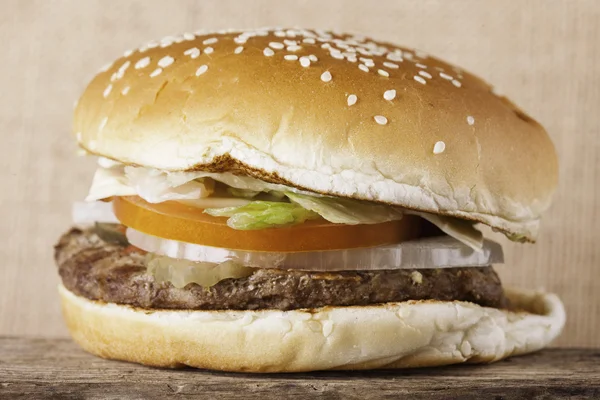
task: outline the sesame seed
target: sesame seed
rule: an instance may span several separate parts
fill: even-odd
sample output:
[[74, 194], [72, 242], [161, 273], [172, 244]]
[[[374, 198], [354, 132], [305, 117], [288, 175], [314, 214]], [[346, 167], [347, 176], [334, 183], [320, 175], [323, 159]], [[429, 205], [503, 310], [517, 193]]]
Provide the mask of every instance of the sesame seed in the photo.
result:
[[237, 44], [245, 44], [247, 42], [247, 38], [245, 37], [237, 36], [239, 37], [234, 38], [234, 42]]
[[441, 72], [440, 71], [439, 76], [442, 78], [448, 80], [453, 80], [453, 77], [445, 73]]
[[400, 62], [404, 61], [403, 60], [402, 54], [394, 53], [390, 53], [386, 55], [386, 58], [390, 60], [391, 61]]
[[296, 55], [286, 55], [285, 54], [284, 59], [290, 61], [294, 61], [298, 60], [298, 56]]
[[383, 96], [385, 100], [391, 101], [392, 100], [396, 97], [396, 90], [393, 89], [385, 91]]
[[452, 82], [453, 85], [459, 88], [462, 86], [461, 82], [455, 79], [453, 79]]
[[112, 90], [113, 86], [112, 84], [109, 84], [105, 89], [103, 93], [103, 97], [106, 98], [108, 97]]
[[204, 53], [207, 54], [212, 54], [214, 52], [214, 48], [213, 48], [209, 46], [204, 49]]
[[150, 77], [155, 77], [161, 74], [163, 70], [161, 69], [163, 68], [158, 68], [154, 70], [150, 75]]
[[127, 86], [123, 88], [121, 92], [122, 95], [127, 95], [130, 90], [130, 88], [131, 87]]
[[243, 51], [244, 47], [243, 46], [239, 46], [235, 48], [234, 53], [235, 54], [239, 54]]
[[173, 40], [170, 39], [172, 38], [163, 38], [160, 43], [160, 47], [163, 48], [171, 46], [173, 44]]
[[301, 56], [299, 60], [302, 67], [309, 67], [311, 62], [309, 58], [305, 56], [302, 57]]
[[328, 70], [321, 75], [321, 80], [324, 82], [330, 82], [332, 80], [332, 76], [330, 72]]
[[344, 57], [342, 53], [338, 51], [336, 52], [332, 51], [331, 53], [330, 51], [330, 56], [336, 59], [340, 59], [340, 60], [344, 59]]
[[280, 37], [284, 37], [286, 36], [285, 32], [281, 31], [275, 31], [274, 34], [275, 36]]
[[124, 57], [128, 57], [132, 55], [133, 54], [133, 50], [129, 50], [125, 51], [123, 55]]
[[274, 49], [280, 50], [284, 48], [285, 47], [284, 44], [277, 42], [270, 42], [268, 46]]
[[358, 100], [358, 96], [357, 98], [355, 94], [350, 94], [352, 95], [348, 96], [348, 106], [350, 107], [354, 105], [355, 105]]
[[284, 42], [284, 44], [289, 46], [293, 45], [297, 45], [297, 41], [296, 40], [292, 40], [286, 39], [282, 41]]
[[468, 115], [467, 120], [468, 125], [474, 125], [475, 121], [474, 117], [473, 116], [469, 116]]
[[207, 39], [202, 42], [204, 46], [205, 45], [208, 45], [213, 44], [218, 42], [218, 39], [216, 38], [211, 38]]
[[364, 64], [368, 67], [375, 67], [375, 63], [371, 60], [363, 60]]
[[420, 63], [416, 63], [415, 66], [422, 69], [426, 69], [428, 67], [425, 65]]
[[100, 122], [99, 126], [99, 130], [103, 130], [106, 125], [108, 121], [108, 117], [104, 117]]
[[195, 35], [191, 33], [184, 33], [183, 36], [184, 39], [188, 41], [195, 40]]
[[443, 152], [444, 152], [446, 146], [444, 142], [443, 141], [439, 141], [435, 143], [433, 149], [433, 154], [439, 154]]
[[164, 57], [157, 62], [158, 66], [162, 68], [165, 68], [169, 66], [174, 63], [174, 58], [170, 56], [166, 56]]
[[363, 71], [365, 72], [369, 72], [369, 68], [365, 65], [363, 64], [359, 64], [358, 68]]
[[302, 49], [302, 47], [298, 45], [287, 46], [287, 51], [289, 51], [293, 52], [298, 51]]
[[426, 80], [420, 76], [416, 75], [412, 78], [416, 81], [422, 84], [426, 84]]
[[201, 53], [199, 49], [195, 47], [189, 49], [184, 52], [184, 55], [188, 55], [189, 56], [193, 59], [196, 59], [200, 54]]
[[311, 54], [308, 56], [310, 61], [313, 62], [317, 62], [318, 60], [318, 58], [313, 54]]
[[321, 48], [326, 49], [331, 48], [331, 45], [329, 43], [325, 43], [321, 45]]
[[385, 77], [389, 77], [390, 76], [388, 72], [382, 69], [379, 69], [378, 72], [378, 74]]
[[201, 65], [197, 70], [195, 74], [197, 76], [199, 76], [203, 74], [208, 70], [208, 66], [206, 65]]
[[267, 47], [263, 50], [263, 54], [268, 57], [273, 56], [275, 54], [273, 50], [272, 49]]
[[354, 94], [350, 94], [347, 99], [347, 102], [348, 106], [352, 106], [352, 105], [356, 104], [357, 100], [358, 100], [356, 95]]
[[154, 48], [159, 46], [159, 43], [154, 41], [150, 41], [152, 42], [148, 42], [146, 45], [147, 48], [150, 49]]
[[398, 65], [390, 62], [385, 61], [387, 62], [383, 62], [383, 65], [388, 68], [394, 69], [398, 69], [399, 67]]
[[118, 72], [114, 72], [111, 76], [110, 80], [111, 82], [115, 82], [118, 78]]
[[431, 79], [432, 79], [432, 75], [425, 71], [419, 71], [419, 75], [420, 75], [426, 78]]
[[135, 67], [135, 69], [142, 69], [146, 67], [150, 64], [150, 57], [145, 57], [136, 62]]
[[388, 122], [387, 118], [385, 116], [377, 115], [374, 118], [375, 122], [380, 125], [386, 125]]
[[113, 63], [110, 63], [106, 64], [102, 67], [101, 67], [99, 71], [101, 72], [105, 72], [109, 70], [112, 67]]
[[122, 78], [122, 76], [129, 67], [131, 64], [132, 63], [128, 60], [123, 64], [122, 64], [118, 71], [121, 76]]
[[303, 38], [303, 43], [311, 44], [315, 44], [316, 43], [315, 39], [311, 38], [305, 38], [304, 40]]

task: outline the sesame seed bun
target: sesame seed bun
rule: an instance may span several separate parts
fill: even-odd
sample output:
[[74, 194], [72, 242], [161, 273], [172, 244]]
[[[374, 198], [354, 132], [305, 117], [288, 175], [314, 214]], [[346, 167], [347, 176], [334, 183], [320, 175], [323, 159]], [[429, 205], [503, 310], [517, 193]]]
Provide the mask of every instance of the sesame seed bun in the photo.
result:
[[358, 37], [303, 30], [266, 30], [183, 35], [152, 42], [117, 60], [92, 80], [76, 108], [74, 127], [79, 145], [93, 153], [126, 163], [167, 170], [240, 171], [259, 178], [332, 195], [363, 199], [480, 221], [506, 233], [534, 241], [542, 212], [548, 208], [557, 180], [557, 159], [552, 143], [542, 127], [505, 98], [495, 95], [489, 85], [475, 76], [438, 59], [411, 50]]
[[519, 312], [482, 307], [469, 302], [414, 301], [359, 307], [328, 307], [312, 310], [279, 311], [275, 310], [241, 311], [230, 310], [224, 311], [146, 310], [121, 305], [101, 303], [77, 296], [60, 285], [63, 313], [74, 340], [86, 350], [98, 356], [161, 367], [180, 367], [187, 366], [237, 372], [293, 372], [334, 369], [347, 370], [436, 366], [466, 362], [477, 363], [496, 361], [509, 356], [529, 353], [543, 348], [559, 334], [565, 322], [564, 307], [554, 294], [527, 292], [509, 292], [508, 297]]

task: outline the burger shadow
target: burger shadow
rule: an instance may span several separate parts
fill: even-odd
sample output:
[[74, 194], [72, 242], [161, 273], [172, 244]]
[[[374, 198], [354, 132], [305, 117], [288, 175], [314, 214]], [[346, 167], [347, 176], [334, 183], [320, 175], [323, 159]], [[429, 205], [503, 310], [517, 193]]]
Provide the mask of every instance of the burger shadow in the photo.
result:
[[[349, 370], [330, 370], [307, 372], [270, 373], [230, 372], [218, 371], [186, 367], [175, 369], [148, 367], [153, 370], [168, 371], [188, 377], [195, 375], [209, 376], [213, 378], [234, 379], [242, 378], [257, 381], [269, 380], [304, 381], [310, 380], [341, 381], [363, 379], [376, 380], [395, 379], [399, 377], [407, 378], [414, 377], [472, 377], [476, 375], [483, 377], [488, 376], [492, 378], [498, 369], [510, 368], [515, 362], [514, 357], [489, 364], [458, 364], [435, 367], [420, 367], [400, 369]], [[529, 356], [521, 356], [520, 358], [529, 358]]]

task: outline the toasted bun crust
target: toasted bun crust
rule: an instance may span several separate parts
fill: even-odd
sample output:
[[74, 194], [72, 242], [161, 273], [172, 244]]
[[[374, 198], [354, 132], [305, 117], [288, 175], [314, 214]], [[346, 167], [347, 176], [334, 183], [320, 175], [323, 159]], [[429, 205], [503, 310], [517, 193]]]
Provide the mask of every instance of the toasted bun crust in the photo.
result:
[[64, 316], [74, 340], [86, 350], [98, 356], [162, 367], [177, 367], [188, 366], [227, 371], [250, 372], [293, 372], [335, 369], [347, 370], [435, 366], [466, 362], [480, 363], [496, 361], [506, 357], [535, 351], [544, 347], [560, 333], [565, 321], [564, 307], [556, 295], [528, 292], [510, 292], [509, 296], [514, 305], [525, 311], [513, 312], [484, 307], [465, 302], [415, 301], [364, 307], [329, 307], [308, 311], [153, 311], [91, 301], [73, 294], [61, 285], [60, 291]]
[[76, 108], [74, 127], [80, 146], [96, 154], [123, 162], [166, 170], [236, 170], [264, 179], [333, 195], [358, 198], [480, 221], [500, 230], [533, 240], [537, 234], [540, 216], [548, 206], [557, 181], [557, 160], [553, 145], [542, 127], [504, 98], [493, 94], [490, 86], [473, 75], [427, 55], [385, 43], [350, 36], [302, 30], [260, 31], [180, 36], [153, 42], [123, 57], [93, 79]]

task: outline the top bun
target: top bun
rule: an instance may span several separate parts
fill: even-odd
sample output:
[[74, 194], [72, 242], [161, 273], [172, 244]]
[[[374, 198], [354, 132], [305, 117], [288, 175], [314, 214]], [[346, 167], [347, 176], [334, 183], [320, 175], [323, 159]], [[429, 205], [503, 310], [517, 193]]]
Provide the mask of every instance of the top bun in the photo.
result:
[[543, 128], [509, 101], [494, 94], [489, 85], [473, 75], [424, 53], [352, 35], [300, 29], [263, 30], [186, 34], [149, 43], [117, 60], [92, 80], [76, 107], [74, 127], [79, 145], [90, 152], [125, 163], [166, 170], [202, 170], [242, 172], [269, 181], [334, 195], [374, 201], [478, 221], [509, 234], [533, 241], [538, 231], [540, 215], [548, 206], [557, 181], [557, 159], [553, 145]]

